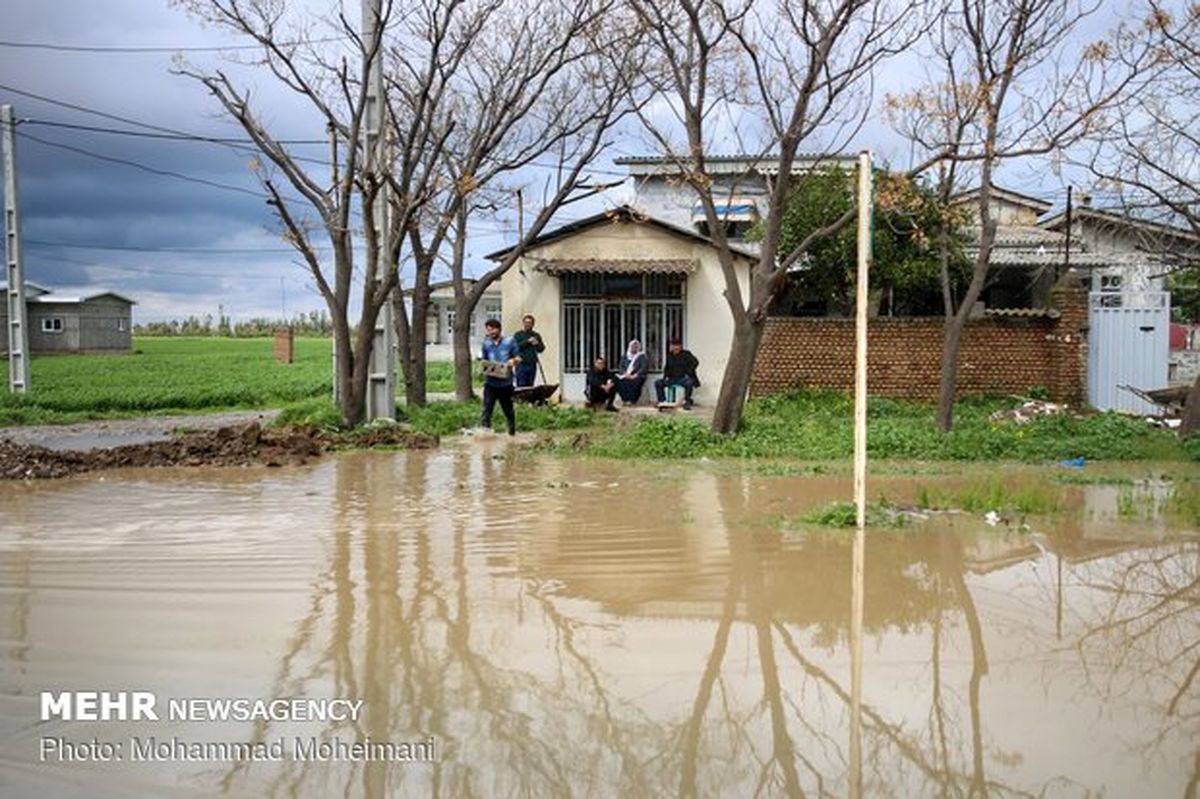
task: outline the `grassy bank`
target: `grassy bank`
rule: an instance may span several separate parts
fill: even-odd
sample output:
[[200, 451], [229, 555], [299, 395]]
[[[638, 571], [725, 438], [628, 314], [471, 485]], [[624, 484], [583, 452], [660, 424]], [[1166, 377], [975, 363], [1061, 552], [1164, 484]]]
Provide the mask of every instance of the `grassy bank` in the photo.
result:
[[[398, 407], [397, 420], [410, 425], [415, 432], [444, 436], [478, 426], [481, 412], [480, 402], [437, 401], [420, 408]], [[585, 428], [596, 424], [596, 413], [580, 408], [565, 406], [551, 406], [535, 407], [518, 405], [516, 411], [518, 432], [547, 431]], [[308, 425], [329, 429], [338, 429], [341, 416], [327, 399], [319, 398], [292, 404], [284, 408], [277, 420], [278, 425]], [[494, 418], [497, 430], [504, 430], [503, 414], [497, 406]]]
[[[1200, 460], [1200, 440], [1181, 444], [1172, 432], [1152, 427], [1143, 420], [1109, 413], [1078, 418], [1066, 415], [1038, 418], [1025, 425], [989, 420], [991, 412], [1014, 405], [1011, 400], [966, 400], [957, 405], [953, 432], [943, 435], [935, 428], [933, 405], [877, 398], [869, 402], [869, 453], [871, 458], [964, 461], [1007, 460], [1041, 462], [1083, 457], [1088, 460]], [[843, 459], [853, 456], [853, 401], [848, 395], [820, 392], [802, 392], [753, 400], [747, 407], [742, 431], [736, 436], [716, 436], [701, 422], [684, 415], [648, 417], [627, 428], [616, 428], [593, 435], [583, 450], [592, 455], [617, 458], [783, 458], [807, 460]], [[578, 442], [546, 444], [546, 449], [578, 451]]]
[[[140, 338], [134, 339], [134, 351], [125, 354], [43, 356], [32, 359], [31, 392], [24, 396], [0, 393], [0, 425], [47, 424], [125, 416], [249, 408], [273, 408], [308, 399], [331, 396], [330, 339], [296, 338], [295, 363], [288, 365], [275, 363], [271, 339], [190, 338], [186, 337]], [[430, 362], [427, 383], [429, 392], [453, 392], [452, 363]], [[0, 376], [7, 384], [7, 361], [0, 361]]]

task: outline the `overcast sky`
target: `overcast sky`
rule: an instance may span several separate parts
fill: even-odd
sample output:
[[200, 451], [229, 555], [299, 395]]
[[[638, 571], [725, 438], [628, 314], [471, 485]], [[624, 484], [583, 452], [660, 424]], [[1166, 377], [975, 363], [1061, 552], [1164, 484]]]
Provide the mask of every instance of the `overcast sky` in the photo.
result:
[[[170, 74], [174, 49], [226, 45], [233, 41], [207, 29], [164, 0], [7, 0], [0, 15], [0, 103], [12, 103], [20, 123], [17, 144], [27, 280], [56, 288], [105, 287], [136, 299], [135, 320], [144, 321], [216, 313], [219, 305], [236, 319], [297, 313], [324, 306], [303, 269], [274, 231], [275, 225], [249, 166], [250, 152], [203, 142], [169, 141], [67, 128], [63, 124], [142, 130], [134, 125], [66, 107], [62, 103], [204, 136], [241, 137], [241, 130], [219, 116], [214, 100], [192, 80]], [[256, 96], [269, 104], [272, 129], [282, 138], [322, 140], [324, 129], [266, 78], [242, 72], [241, 81], [256, 86]], [[1064, 182], [1036, 169], [1012, 169], [1002, 176], [1006, 186], [1059, 199]], [[907, 157], [882, 122], [869, 122], [857, 144], [874, 147], [895, 163]], [[470, 242], [474, 259], [511, 241], [511, 233], [482, 229]], [[916, 59], [890, 67], [880, 91], [922, 78]], [[20, 43], [99, 48], [168, 48], [167, 52], [78, 51], [13, 46]], [[642, 137], [632, 134], [619, 138], [613, 156], [647, 151]], [[199, 65], [223, 63], [219, 53], [190, 50], [185, 56]], [[98, 155], [193, 179], [158, 174], [93, 156]], [[325, 155], [324, 145], [297, 148], [319, 159]], [[626, 200], [630, 192], [616, 191], [605, 202]], [[596, 209], [572, 205], [571, 218]], [[606, 160], [597, 169], [614, 170]]]

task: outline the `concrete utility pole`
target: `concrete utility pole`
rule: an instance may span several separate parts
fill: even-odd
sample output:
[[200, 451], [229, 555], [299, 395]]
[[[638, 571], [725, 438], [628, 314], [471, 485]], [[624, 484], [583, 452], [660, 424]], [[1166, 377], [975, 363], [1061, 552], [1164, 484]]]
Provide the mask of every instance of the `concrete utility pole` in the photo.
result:
[[852, 799], [859, 799], [862, 795], [862, 731], [861, 727], [862, 643], [864, 617], [867, 432], [867, 348], [869, 273], [872, 255], [873, 200], [872, 195], [872, 158], [869, 151], [862, 151], [858, 160], [856, 312], [856, 330], [854, 444], [854, 494], [857, 523], [852, 552], [851, 615], [850, 625], [851, 673], [851, 697], [849, 787], [848, 794]]
[[5, 227], [6, 271], [7, 335], [9, 359], [9, 384], [11, 393], [27, 393], [30, 383], [29, 350], [24, 275], [21, 244], [15, 148], [15, 120], [12, 105], [0, 105], [0, 127], [2, 131], [5, 178]]
[[[378, 234], [378, 251], [375, 274], [371, 275], [371, 284], [379, 282], [390, 256], [388, 244], [389, 212], [387, 184], [382, 178], [387, 156], [383, 122], [384, 86], [382, 66], [383, 53], [381, 43], [373, 55], [364, 52], [364, 58], [368, 58], [368, 80], [364, 132], [364, 174], [374, 173], [379, 180], [380, 187], [374, 203], [373, 216]], [[379, 418], [394, 418], [396, 401], [395, 369], [396, 353], [392, 303], [390, 296], [384, 303], [376, 322], [370, 357], [366, 404], [367, 421]], [[362, 40], [369, 49], [382, 34], [382, 0], [362, 0]]]

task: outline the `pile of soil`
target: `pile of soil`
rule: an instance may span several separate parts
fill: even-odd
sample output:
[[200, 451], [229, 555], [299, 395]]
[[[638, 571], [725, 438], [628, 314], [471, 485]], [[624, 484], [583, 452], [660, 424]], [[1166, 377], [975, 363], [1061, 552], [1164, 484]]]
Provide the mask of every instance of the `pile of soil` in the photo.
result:
[[[308, 428], [263, 429], [256, 421], [251, 423], [208, 431], [188, 433], [171, 440], [84, 451], [59, 451], [0, 439], [0, 479], [35, 479], [56, 478], [91, 471], [129, 467], [196, 466], [300, 465], [332, 448], [365, 444], [357, 440]], [[413, 448], [429, 448], [437, 445], [436, 438], [397, 427], [373, 430], [368, 445]]]

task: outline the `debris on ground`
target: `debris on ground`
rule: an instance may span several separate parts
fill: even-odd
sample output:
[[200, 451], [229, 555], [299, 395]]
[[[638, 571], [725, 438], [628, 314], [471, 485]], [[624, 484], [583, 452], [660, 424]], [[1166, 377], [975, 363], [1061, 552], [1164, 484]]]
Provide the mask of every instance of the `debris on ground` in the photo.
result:
[[270, 466], [301, 465], [327, 451], [337, 448], [387, 446], [413, 448], [429, 448], [438, 445], [435, 437], [413, 432], [399, 426], [342, 434], [301, 427], [264, 429], [256, 421], [247, 424], [185, 434], [170, 440], [83, 451], [62, 451], [0, 439], [0, 479], [16, 480], [57, 478], [86, 472], [110, 469], [173, 466]]
[[1145, 401], [1163, 408], [1165, 412], [1162, 416], [1176, 416], [1181, 413], [1186, 404], [1187, 395], [1190, 389], [1190, 384], [1183, 384], [1157, 389], [1148, 390], [1121, 383], [1117, 388], [1131, 393]]
[[1062, 403], [1056, 403], [1038, 399], [1025, 399], [1019, 407], [998, 411], [990, 415], [990, 420], [994, 422], [1011, 421], [1017, 424], [1024, 424], [1038, 417], [1045, 417], [1058, 415], [1069, 412], [1069, 405]]
[[1175, 430], [1182, 426], [1182, 419], [1176, 417], [1160, 416], [1152, 415], [1145, 417], [1148, 424], [1158, 428]]

